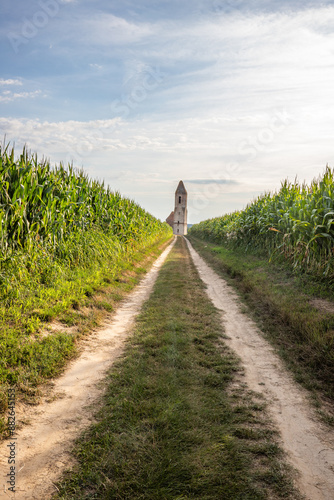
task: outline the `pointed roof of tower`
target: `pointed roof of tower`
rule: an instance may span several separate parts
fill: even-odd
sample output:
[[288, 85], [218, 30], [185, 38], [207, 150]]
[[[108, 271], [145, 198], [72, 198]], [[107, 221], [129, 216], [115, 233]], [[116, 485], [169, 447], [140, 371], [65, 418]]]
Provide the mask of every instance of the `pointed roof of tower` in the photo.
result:
[[182, 179], [179, 183], [175, 193], [186, 194], [187, 194], [187, 192], [184, 185]]

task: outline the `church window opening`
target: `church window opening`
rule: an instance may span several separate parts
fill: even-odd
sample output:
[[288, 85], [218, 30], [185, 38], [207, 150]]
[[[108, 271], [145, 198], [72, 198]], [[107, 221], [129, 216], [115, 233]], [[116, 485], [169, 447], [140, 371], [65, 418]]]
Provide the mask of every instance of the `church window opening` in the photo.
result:
[[179, 205], [181, 202], [181, 196], [179, 196]]

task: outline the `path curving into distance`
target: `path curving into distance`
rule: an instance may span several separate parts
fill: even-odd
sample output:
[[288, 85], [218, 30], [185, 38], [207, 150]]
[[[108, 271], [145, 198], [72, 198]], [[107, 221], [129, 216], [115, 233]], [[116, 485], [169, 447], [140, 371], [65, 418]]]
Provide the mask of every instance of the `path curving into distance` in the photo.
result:
[[268, 342], [263, 338], [254, 322], [241, 311], [239, 298], [228, 283], [215, 273], [198, 254], [187, 239], [188, 247], [194, 263], [202, 280], [207, 285], [207, 294], [217, 309], [222, 311], [222, 321], [227, 337], [226, 343], [234, 350], [241, 359], [245, 372], [245, 381], [250, 389], [263, 394], [268, 404], [269, 411], [281, 434], [282, 444], [288, 455], [288, 459], [298, 472], [297, 485], [301, 492], [310, 500], [334, 500], [334, 432], [319, 422], [307, 399], [307, 393], [296, 384], [283, 366], [282, 362]]

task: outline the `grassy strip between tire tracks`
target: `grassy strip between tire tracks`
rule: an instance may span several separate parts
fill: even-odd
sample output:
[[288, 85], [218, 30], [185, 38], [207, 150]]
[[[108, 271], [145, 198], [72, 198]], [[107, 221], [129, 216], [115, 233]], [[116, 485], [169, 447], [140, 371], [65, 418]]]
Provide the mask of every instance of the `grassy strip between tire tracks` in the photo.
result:
[[[102, 323], [129, 291], [136, 285], [168, 243], [167, 238], [164, 237], [123, 257], [107, 269], [100, 270], [95, 266], [85, 270], [80, 269], [68, 288], [63, 279], [49, 287], [47, 299], [40, 292], [40, 311], [47, 310], [48, 314], [40, 313], [45, 321], [40, 321], [39, 330], [34, 335], [26, 333], [24, 326], [26, 319], [31, 313], [28, 309], [18, 316], [16, 324], [7, 324], [8, 332], [2, 332], [0, 338], [2, 361], [0, 372], [3, 379], [0, 385], [0, 438], [7, 435], [6, 413], [7, 407], [7, 387], [15, 387], [18, 400], [33, 404], [37, 404], [43, 392], [40, 385], [61, 372], [67, 361], [77, 355], [80, 339]], [[52, 301], [49, 295], [58, 292], [57, 287], [62, 287], [61, 299]], [[2, 347], [6, 342], [6, 348]]]
[[192, 263], [183, 238], [179, 238], [161, 271], [153, 292], [138, 318], [133, 335], [128, 342], [124, 355], [114, 366], [109, 375], [107, 392], [95, 424], [78, 440], [74, 452], [77, 464], [72, 471], [68, 471], [58, 486], [58, 499], [223, 499], [230, 500], [300, 498], [291, 483], [291, 472], [284, 462], [284, 456], [277, 443], [277, 435], [268, 420], [262, 399], [257, 395], [248, 391], [242, 381], [242, 370], [236, 357], [224, 343], [219, 314], [208, 300], [202, 283]]
[[267, 258], [242, 250], [230, 249], [220, 245], [196, 238], [190, 234], [189, 239], [194, 247], [216, 272], [224, 277], [237, 290], [252, 312], [253, 316], [268, 339], [276, 348], [288, 367], [294, 374], [296, 380], [309, 390], [313, 401], [325, 422], [334, 425], [334, 380], [333, 376], [334, 364], [334, 305], [330, 284], [303, 273], [294, 273], [282, 263], [269, 263]]

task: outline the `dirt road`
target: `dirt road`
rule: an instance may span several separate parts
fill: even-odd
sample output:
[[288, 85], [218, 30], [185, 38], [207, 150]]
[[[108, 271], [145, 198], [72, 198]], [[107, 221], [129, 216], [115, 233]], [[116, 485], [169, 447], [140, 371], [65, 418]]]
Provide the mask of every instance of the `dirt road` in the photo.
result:
[[310, 500], [334, 500], [334, 433], [319, 422], [309, 404], [306, 392], [296, 385], [290, 376], [283, 367], [282, 363], [268, 342], [264, 340], [254, 322], [241, 312], [239, 299], [230, 286], [209, 267], [187, 241], [190, 252], [202, 280], [207, 286], [207, 293], [217, 309], [222, 310], [222, 319], [228, 339], [227, 343], [240, 357], [245, 370], [245, 381], [249, 388], [265, 396], [273, 420], [278, 427], [282, 438], [282, 445], [287, 452], [291, 464], [299, 471], [298, 486], [301, 492]]
[[30, 425], [26, 425], [18, 432], [16, 444], [17, 472], [15, 497], [9, 490], [5, 479], [9, 469], [7, 458], [9, 454], [8, 439], [0, 447], [0, 469], [1, 485], [0, 498], [20, 500], [48, 500], [56, 490], [54, 483], [65, 468], [71, 465], [73, 459], [69, 453], [71, 444], [81, 431], [91, 423], [96, 405], [103, 392], [103, 381], [108, 370], [123, 350], [125, 341], [130, 332], [135, 317], [151, 293], [160, 268], [172, 247], [173, 243], [161, 254], [145, 277], [119, 308], [110, 324], [88, 339], [85, 343], [81, 356], [70, 364], [62, 376], [55, 380], [54, 386], [48, 399], [56, 398], [50, 403], [44, 402], [37, 407], [21, 406], [17, 408], [16, 417], [19, 421], [30, 421]]

